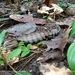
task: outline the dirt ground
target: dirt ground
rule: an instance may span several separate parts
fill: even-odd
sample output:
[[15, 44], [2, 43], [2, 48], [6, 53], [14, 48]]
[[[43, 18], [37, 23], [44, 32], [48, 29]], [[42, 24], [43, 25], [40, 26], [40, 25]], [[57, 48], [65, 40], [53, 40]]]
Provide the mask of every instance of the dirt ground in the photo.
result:
[[[3, 64], [1, 65], [0, 66], [0, 75], [14, 75], [14, 70], [19, 71], [27, 71], [32, 75], [51, 75], [49, 74], [56, 75], [52, 73], [57, 73], [57, 75], [59, 70], [60, 74], [59, 75], [61, 74], [64, 75], [61, 73], [65, 72], [65, 75], [72, 75], [68, 65], [67, 58], [66, 56], [68, 48], [73, 41], [74, 41], [75, 37], [75, 36], [72, 36], [72, 37], [68, 39], [67, 37], [64, 39], [66, 43], [64, 44], [63, 40], [61, 40], [65, 37], [63, 36], [68, 36], [69, 32], [68, 28], [70, 27], [72, 23], [75, 19], [75, 12], [71, 13], [72, 12], [67, 13], [65, 9], [64, 12], [62, 12], [59, 16], [57, 15], [52, 15], [52, 19], [48, 19], [49, 15], [47, 14], [38, 14], [35, 10], [37, 6], [35, 2], [32, 8], [30, 6], [25, 8], [24, 7], [24, 2], [21, 2], [20, 7], [21, 11], [17, 13], [24, 16], [19, 19], [17, 18], [19, 17], [13, 18], [15, 17], [9, 18], [9, 16], [14, 12], [19, 11], [18, 6], [16, 9], [16, 4], [14, 4], [14, 6], [11, 4], [5, 3], [3, 0], [0, 4], [0, 32], [1, 32], [6, 29], [6, 30], [13, 28], [13, 27], [18, 25], [19, 27], [19, 29], [15, 27], [14, 30], [9, 33], [6, 34], [4, 38], [4, 40], [2, 44], [3, 46], [1, 47], [4, 47], [4, 42], [5, 42], [10, 39], [14, 39], [18, 38], [17, 35], [15, 35], [15, 33], [19, 35], [21, 36], [19, 37], [22, 37], [20, 33], [25, 33], [25, 28], [21, 29], [20, 29], [20, 25], [26, 24], [24, 20], [26, 19], [26, 20], [26, 21], [31, 23], [31, 26], [33, 22], [35, 24], [34, 26], [29, 33], [24, 35], [26, 35], [29, 42], [25, 43], [24, 43], [26, 47], [28, 43], [30, 43], [30, 41], [34, 41], [31, 43], [34, 47], [31, 50], [31, 51], [27, 56], [22, 58], [23, 57], [18, 56], [19, 58], [18, 62], [16, 63], [12, 62], [13, 64], [11, 69], [10, 65], [7, 65], [7, 70]], [[56, 26], [57, 24], [60, 28], [60, 30], [58, 34], [54, 34], [53, 36], [53, 30], [54, 32], [58, 32], [58, 28], [56, 31]], [[33, 15], [33, 19], [32, 17], [27, 18], [23, 15], [30, 15], [28, 14]], [[41, 39], [42, 43], [42, 44], [39, 45], [38, 43]], [[12, 43], [8, 43], [6, 47], [10, 45]], [[48, 33], [48, 36], [44, 38], [44, 34], [45, 35], [47, 35]], [[16, 29], [17, 30], [20, 30], [20, 32], [18, 31], [17, 32], [19, 33], [16, 33]], [[75, 10], [75, 8], [71, 9], [68, 11], [72, 10]], [[51, 33], [51, 36], [49, 36], [49, 33]], [[66, 67], [65, 70], [64, 72], [64, 67]], [[34, 20], [35, 18], [39, 18], [35, 20]], [[14, 34], [11, 34], [11, 32], [14, 33]], [[46, 34], [45, 33], [45, 32], [49, 32]], [[67, 29], [68, 31], [66, 34]], [[30, 20], [34, 19], [33, 20], [33, 21]], [[41, 19], [43, 20], [38, 20]], [[24, 8], [24, 12], [23, 10]], [[63, 67], [63, 71], [62, 69]], [[41, 33], [42, 32], [44, 33]], [[32, 40], [29, 40], [30, 39]], [[34, 42], [35, 41], [37, 42]]]

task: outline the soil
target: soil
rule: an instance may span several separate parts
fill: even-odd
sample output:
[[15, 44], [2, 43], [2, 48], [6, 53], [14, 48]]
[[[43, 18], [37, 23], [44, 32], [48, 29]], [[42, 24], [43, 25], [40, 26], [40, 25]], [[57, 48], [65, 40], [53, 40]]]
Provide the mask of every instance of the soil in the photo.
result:
[[[55, 60], [57, 61], [52, 61], [54, 60], [50, 59], [44, 62], [37, 60], [41, 57], [43, 57], [43, 54], [45, 50], [46, 52], [46, 48], [43, 47], [42, 49], [42, 46], [38, 46], [40, 47], [38, 48], [40, 52], [39, 53], [35, 53], [36, 51], [36, 50], [33, 52], [32, 52], [25, 57], [26, 58], [21, 58], [20, 61], [12, 65], [13, 68], [17, 71], [25, 70], [26, 71], [30, 72], [31, 75], [44, 75], [40, 72], [39, 65], [40, 67], [40, 62], [45, 63], [45, 62], [48, 63], [55, 63], [55, 66], [59, 67], [60, 66], [65, 66], [69, 68], [68, 65], [66, 58], [66, 56], [67, 50], [69, 46], [73, 41], [75, 37], [73, 37], [75, 36], [71, 37], [68, 41], [67, 45], [65, 46], [64, 51], [65, 57], [59, 61]], [[72, 24], [72, 20], [71, 19], [73, 18], [74, 21], [75, 17], [74, 19], [73, 16], [69, 15], [71, 16], [66, 15], [68, 16], [65, 16], [65, 18], [63, 17], [57, 18], [56, 16], [56, 21], [60, 22], [58, 21], [65, 22], [65, 23], [63, 26], [61, 22], [59, 25], [61, 27], [61, 31], [59, 35], [55, 36], [55, 38], [59, 36], [60, 37], [62, 38], [63, 35], [69, 26], [68, 22], [69, 22], [69, 17], [71, 21], [70, 24], [71, 22]], [[6, 21], [0, 22], [0, 32], [5, 29], [9, 28], [11, 26], [18, 24], [19, 22], [12, 20], [6, 20], [8, 21], [4, 20]], [[14, 75], [14, 71], [12, 71], [12, 70], [8, 65], [6, 70], [5, 67], [2, 65], [0, 65], [0, 75]], [[48, 25], [48, 22], [47, 21], [47, 25], [37, 25], [36, 33], [38, 30], [39, 32], [44, 31], [47, 27], [47, 31], [49, 29], [49, 24], [51, 25], [54, 25], [56, 23], [54, 22], [49, 21], [49, 23]], [[46, 40], [45, 38], [45, 41], [48, 41], [48, 39]], [[49, 40], [50, 42], [52, 41], [50, 40]], [[2, 16], [1, 13], [0, 15]], [[66, 19], [67, 21], [65, 21]], [[44, 41], [43, 39], [42, 41]], [[46, 46], [47, 48], [47, 45]]]

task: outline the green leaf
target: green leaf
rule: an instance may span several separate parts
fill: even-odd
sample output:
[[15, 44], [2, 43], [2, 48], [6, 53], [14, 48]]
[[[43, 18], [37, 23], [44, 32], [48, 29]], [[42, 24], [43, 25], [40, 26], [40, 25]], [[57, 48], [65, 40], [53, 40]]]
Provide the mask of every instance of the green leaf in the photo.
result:
[[69, 32], [69, 37], [73, 36], [75, 33], [75, 28], [71, 29], [70, 34]]
[[32, 44], [28, 44], [27, 47], [29, 50], [31, 48]]
[[72, 28], [69, 34], [69, 38], [70, 37], [75, 34], [75, 21], [73, 21], [71, 28]]
[[43, 42], [38, 42], [38, 45], [41, 45], [42, 43]]
[[3, 64], [5, 62], [2, 60], [0, 60], [0, 64]]
[[74, 20], [71, 27], [74, 28], [75, 28], [75, 22]]
[[24, 57], [30, 53], [30, 51], [27, 47], [23, 47], [22, 50], [23, 51], [21, 55], [21, 57]]
[[5, 33], [6, 35], [7, 30], [3, 30], [0, 34], [0, 46], [1, 46], [4, 39]]
[[18, 47], [11, 52], [8, 56], [8, 58], [13, 58], [17, 56], [21, 53], [22, 49], [22, 47], [20, 46]]
[[74, 8], [75, 6], [75, 4], [72, 4], [68, 6], [68, 10], [70, 8]]
[[0, 55], [0, 59], [3, 59], [2, 55]]
[[73, 75], [75, 75], [75, 42], [73, 42], [68, 49], [67, 55], [67, 59], [69, 66], [73, 73]]
[[62, 1], [60, 1], [56, 4], [61, 7], [66, 5], [65, 4], [63, 1]]
[[30, 73], [26, 71], [21, 71], [16, 74], [13, 75], [30, 75]]
[[24, 44], [23, 40], [22, 42], [21, 40], [18, 45], [21, 46], [25, 45]]

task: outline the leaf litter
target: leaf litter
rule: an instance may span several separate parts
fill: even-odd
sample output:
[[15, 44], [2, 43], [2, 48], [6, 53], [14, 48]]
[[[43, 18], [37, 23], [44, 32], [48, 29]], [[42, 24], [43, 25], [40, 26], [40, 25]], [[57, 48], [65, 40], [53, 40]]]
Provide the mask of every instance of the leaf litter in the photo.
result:
[[[60, 68], [53, 66], [54, 61], [56, 64], [56, 62], [59, 63], [57, 62], [61, 63], [62, 59], [62, 54], [64, 50], [65, 46], [68, 41], [68, 36], [71, 29], [69, 27], [71, 23], [72, 22], [68, 22], [72, 19], [67, 20], [69, 21], [62, 23], [64, 22], [60, 23], [62, 22], [57, 22], [58, 25], [60, 25], [61, 29], [63, 32], [64, 33], [59, 32], [61, 33], [56, 37], [50, 40], [47, 40], [43, 42], [43, 41], [42, 39], [42, 44], [45, 44], [45, 47], [47, 44], [47, 47], [45, 48], [41, 48], [40, 49], [41, 45], [39, 46], [35, 46], [35, 48], [33, 44], [33, 48], [31, 48], [35, 50], [33, 55], [35, 54], [36, 55], [34, 56], [31, 56], [32, 52], [27, 56], [30, 56], [30, 58], [28, 57], [29, 58], [25, 57], [25, 58], [21, 60], [25, 60], [26, 58], [26, 61], [25, 62], [17, 60], [17, 57], [11, 61], [11, 65], [12, 64], [16, 63], [16, 60], [19, 64], [20, 63], [20, 65], [18, 67], [20, 67], [22, 69], [27, 66], [27, 68], [30, 67], [30, 69], [26, 69], [30, 72], [31, 72], [32, 75], [35, 75], [37, 73], [39, 75], [37, 72], [39, 71], [37, 70], [35, 74], [35, 70], [37, 67], [38, 63], [42, 62], [40, 61], [35, 61], [36, 59], [36, 57], [34, 57], [38, 55], [40, 55], [37, 57], [41, 56], [43, 57], [42, 61], [45, 63], [45, 67], [42, 68], [46, 70], [42, 70], [44, 71], [42, 73], [41, 68], [40, 66], [39, 68], [43, 75], [51, 75], [49, 74], [54, 75], [59, 74], [59, 75], [65, 72], [65, 75], [71, 75], [71, 73], [69, 69], [64, 67], [65, 66], [64, 64], [62, 68]], [[36, 25], [34, 24], [42, 24], [39, 26], [46, 24], [47, 24], [46, 21], [46, 19], [33, 18], [33, 17], [26, 15], [10, 15], [10, 18], [14, 20], [14, 21], [23, 22], [16, 25], [11, 28], [9, 28], [7, 29], [9, 33], [13, 33], [19, 36], [21, 36], [23, 34], [31, 34], [33, 31], [33, 34], [35, 30], [36, 32]], [[52, 65], [47, 64], [49, 65], [47, 66], [46, 64], [47, 60], [50, 60], [51, 59], [50, 63], [51, 62], [53, 61]], [[19, 62], [22, 62], [26, 64], [22, 65], [21, 64], [21, 63]], [[25, 28], [26, 26], [30, 27], [28, 28], [29, 29]], [[27, 64], [29, 64], [27, 63], [31, 64], [30, 66], [26, 65]], [[41, 55], [39, 51], [42, 50], [41, 53]], [[6, 52], [5, 56], [5, 58], [7, 54], [8, 55]], [[24, 27], [25, 23], [27, 25]], [[66, 30], [66, 34], [65, 31], [63, 30]], [[21, 31], [19, 30], [20, 28], [21, 30]], [[4, 40], [3, 44], [5, 42]], [[42, 65], [44, 65], [43, 62]], [[26, 29], [28, 30], [23, 30]], [[31, 68], [33, 67], [34, 69]], [[23, 28], [21, 28], [22, 26]], [[16, 68], [18, 69], [20, 68]], [[33, 25], [35, 26], [32, 26]], [[63, 28], [64, 26], [64, 29]], [[41, 67], [41, 64], [40, 65]], [[34, 66], [35, 65], [37, 66]]]

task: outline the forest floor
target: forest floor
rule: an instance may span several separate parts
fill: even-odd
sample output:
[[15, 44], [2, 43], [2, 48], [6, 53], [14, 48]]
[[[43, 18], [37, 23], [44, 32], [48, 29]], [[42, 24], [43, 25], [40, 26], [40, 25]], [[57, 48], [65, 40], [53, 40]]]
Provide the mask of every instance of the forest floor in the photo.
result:
[[[71, 32], [70, 26], [71, 28], [72, 23], [75, 19], [75, 8], [73, 8], [67, 9], [66, 5], [61, 7], [56, 4], [53, 6], [52, 10], [47, 6], [43, 8], [43, 2], [42, 4], [39, 2], [33, 2], [23, 1], [18, 4], [20, 2], [12, 3], [14, 2], [10, 3], [9, 4], [3, 1], [0, 4], [0, 32], [1, 32], [5, 30], [8, 32], [3, 36], [5, 37], [0, 38], [1, 39], [3, 40], [1, 44], [2, 44], [1, 46], [3, 51], [0, 54], [2, 54], [6, 61], [0, 65], [0, 75], [15, 75], [13, 74], [19, 71], [26, 71], [30, 73], [32, 75], [68, 75], [72, 75], [71, 71], [69, 68], [67, 60], [67, 51], [71, 43], [74, 41], [75, 37], [74, 34], [72, 37], [68, 38], [69, 36], [70, 30]], [[13, 53], [12, 51], [16, 49], [16, 51], [19, 46], [25, 47], [26, 50], [29, 50], [23, 55], [22, 56], [24, 48], [19, 54], [17, 52], [17, 53]], [[8, 61], [7, 57], [10, 51], [13, 55], [10, 55], [11, 58], [13, 56], [13, 58], [9, 60]], [[4, 59], [0, 57], [0, 61]], [[14, 54], [18, 54], [17, 56]], [[58, 11], [58, 12], [55, 11], [59, 10]], [[27, 46], [30, 45], [30, 47]], [[1, 33], [0, 36], [1, 37]], [[17, 45], [16, 43], [17, 41]]]

